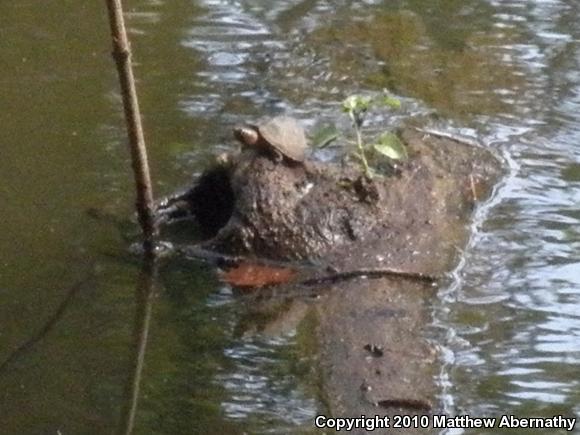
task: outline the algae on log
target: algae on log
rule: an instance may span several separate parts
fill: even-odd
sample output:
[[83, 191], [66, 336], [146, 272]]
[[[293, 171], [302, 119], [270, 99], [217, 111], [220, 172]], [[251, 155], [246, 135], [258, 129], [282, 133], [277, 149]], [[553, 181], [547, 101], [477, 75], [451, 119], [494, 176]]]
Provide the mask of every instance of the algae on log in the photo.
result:
[[[310, 162], [303, 166], [276, 165], [264, 157], [243, 155], [230, 166], [221, 169], [223, 194], [233, 199], [233, 204], [220, 219], [226, 223], [205, 245], [222, 252], [233, 253], [251, 253], [276, 259], [319, 259], [339, 270], [389, 268], [441, 276], [456, 264], [459, 247], [463, 246], [468, 236], [470, 215], [477, 203], [487, 198], [502, 173], [500, 162], [490, 151], [446, 136], [407, 128], [401, 135], [409, 150], [410, 160], [391, 176], [368, 184], [362, 183], [358, 169]], [[427, 413], [431, 403], [437, 410], [437, 353], [422, 333], [430, 321], [429, 303], [434, 297], [434, 288], [419, 281], [384, 277], [379, 279], [358, 279], [325, 285], [319, 294], [319, 300], [298, 312], [315, 319], [322, 393], [329, 414], [339, 417]], [[203, 195], [195, 187], [184, 196], [194, 215], [204, 215], [199, 199], [214, 195]], [[396, 428], [377, 433], [397, 433]], [[208, 182], [202, 177], [198, 186]]]

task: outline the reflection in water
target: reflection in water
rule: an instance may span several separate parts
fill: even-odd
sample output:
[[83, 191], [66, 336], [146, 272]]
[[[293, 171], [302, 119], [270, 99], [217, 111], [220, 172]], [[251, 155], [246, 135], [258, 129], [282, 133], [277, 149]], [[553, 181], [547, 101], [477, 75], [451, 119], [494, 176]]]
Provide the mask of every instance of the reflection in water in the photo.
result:
[[[439, 379], [444, 388], [442, 397], [450, 413], [540, 415], [580, 413], [580, 319], [577, 308], [580, 303], [580, 172], [580, 4], [575, 0], [463, 0], [344, 1], [304, 0], [180, 1], [136, 0], [128, 17], [137, 62], [136, 71], [157, 191], [168, 191], [200, 166], [211, 145], [230, 146], [229, 125], [249, 117], [288, 111], [312, 125], [317, 119], [338, 120], [338, 101], [352, 92], [380, 92], [384, 86], [403, 95], [407, 109], [401, 116], [439, 112], [452, 121], [431, 117], [434, 127], [476, 137], [505, 156], [512, 169], [490, 207], [479, 212], [474, 236], [457, 273], [458, 281], [434, 305], [434, 335], [445, 342], [445, 368]], [[104, 252], [124, 256], [126, 243], [112, 227], [88, 220], [83, 209], [98, 206], [127, 217], [132, 189], [126, 174], [115, 79], [110, 64], [106, 18], [98, 2], [47, 2], [41, 11], [33, 0], [21, 0], [0, 5], [0, 27], [6, 31], [0, 53], [6, 61], [0, 94], [11, 106], [1, 113], [0, 199], [4, 210], [0, 228], [0, 315], [2, 330], [0, 351], [14, 348], [60, 300], [56, 291], [76, 273], [80, 253], [93, 252], [105, 279], [95, 291], [79, 293], [79, 300], [41, 344], [14, 363], [11, 379], [0, 379], [0, 415], [7, 431], [25, 434], [60, 430], [64, 433], [105, 433], [117, 418], [125, 365], [118, 355], [124, 355], [133, 303], [132, 266], [97, 255]], [[236, 334], [245, 308], [198, 266], [174, 263], [159, 273], [165, 287], [151, 320], [156, 329], [150, 340], [136, 428], [163, 433], [252, 433], [307, 424], [319, 405], [315, 392], [309, 391], [301, 341], [309, 331], [271, 334], [258, 327], [256, 335]], [[371, 119], [373, 128], [387, 121], [380, 115]]]
[[136, 299], [132, 349], [130, 360], [130, 366], [125, 388], [125, 394], [118, 431], [119, 435], [129, 435], [133, 432], [139, 398], [142, 375], [153, 307], [153, 301], [159, 266], [158, 261], [151, 255], [144, 255], [143, 262], [135, 290]]
[[[295, 388], [294, 375], [280, 373], [280, 366], [287, 357], [284, 353], [296, 345], [292, 337], [283, 337], [267, 340], [256, 338], [246, 338], [237, 343], [230, 348], [225, 349], [225, 354], [230, 361], [234, 370], [219, 375], [216, 379], [226, 390], [230, 396], [221, 405], [226, 417], [237, 420], [252, 419], [265, 422], [279, 420], [279, 426], [285, 426], [289, 429], [303, 425], [307, 427], [316, 415], [317, 404], [314, 399], [305, 397], [304, 391]], [[279, 372], [275, 377], [267, 374]]]
[[[312, 368], [314, 358], [304, 333], [300, 331], [305, 323], [304, 319], [309, 307], [307, 303], [289, 298], [260, 298], [258, 292], [256, 300], [247, 294], [245, 298], [242, 291], [235, 303], [240, 305], [232, 331], [232, 335], [237, 338], [222, 350], [226, 361], [225, 367], [215, 376], [215, 382], [227, 391], [227, 396], [220, 405], [225, 417], [238, 422], [251, 422], [255, 431], [259, 432], [268, 430], [274, 422], [278, 431], [292, 431], [299, 427], [308, 429], [319, 408], [317, 401], [314, 397], [318, 392], [314, 381], [308, 387], [308, 382], [314, 374]], [[223, 303], [223, 296], [211, 299], [210, 303]]]

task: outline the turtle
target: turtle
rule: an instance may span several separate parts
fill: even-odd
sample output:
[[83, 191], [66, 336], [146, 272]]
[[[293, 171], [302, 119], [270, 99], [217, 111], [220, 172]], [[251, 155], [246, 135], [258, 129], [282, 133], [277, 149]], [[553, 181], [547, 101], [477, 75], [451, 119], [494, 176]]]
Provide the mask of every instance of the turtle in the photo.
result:
[[300, 163], [304, 162], [307, 145], [305, 134], [303, 129], [299, 124], [296, 119], [286, 116], [278, 116], [266, 119], [255, 125], [250, 124], [234, 128], [234, 136], [241, 142], [243, 147], [251, 147], [269, 153], [277, 163], [285, 159], [290, 162], [295, 163]]

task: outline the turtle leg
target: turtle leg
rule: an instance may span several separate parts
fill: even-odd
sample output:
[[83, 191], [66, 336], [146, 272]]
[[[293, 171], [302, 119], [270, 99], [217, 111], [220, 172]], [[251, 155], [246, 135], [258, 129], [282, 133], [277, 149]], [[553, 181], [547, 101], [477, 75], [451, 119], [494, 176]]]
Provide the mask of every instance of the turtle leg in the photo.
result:
[[190, 200], [193, 194], [193, 188], [187, 188], [160, 199], [155, 204], [155, 208], [154, 212], [157, 223], [162, 225], [169, 224], [192, 217], [192, 213]]
[[277, 150], [273, 149], [272, 150], [272, 160], [273, 160], [275, 164], [279, 164], [283, 162], [284, 158], [283, 154]]

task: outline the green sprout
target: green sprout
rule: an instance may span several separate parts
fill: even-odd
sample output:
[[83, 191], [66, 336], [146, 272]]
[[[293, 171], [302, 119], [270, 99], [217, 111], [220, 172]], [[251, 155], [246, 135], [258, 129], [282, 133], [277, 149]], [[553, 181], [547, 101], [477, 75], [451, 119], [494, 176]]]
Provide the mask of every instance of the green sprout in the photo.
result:
[[393, 160], [402, 160], [407, 158], [407, 153], [406, 149], [395, 134], [387, 132], [383, 133], [378, 139], [377, 143], [371, 145], [367, 145], [363, 142], [362, 129], [367, 112], [374, 107], [379, 106], [386, 106], [395, 109], [401, 108], [401, 103], [398, 99], [385, 95], [379, 97], [373, 98], [367, 96], [353, 95], [345, 99], [342, 104], [343, 112], [347, 113], [350, 119], [355, 132], [357, 151], [355, 155], [361, 162], [366, 177], [372, 178], [373, 172], [369, 165], [366, 152], [369, 148], [381, 155]]
[[365, 174], [367, 177], [371, 178], [371, 174], [364, 148], [361, 131], [365, 115], [371, 104], [372, 98], [355, 95], [348, 97], [342, 104], [343, 111], [346, 112], [351, 120], [355, 132], [358, 151], [357, 157], [361, 160]]

